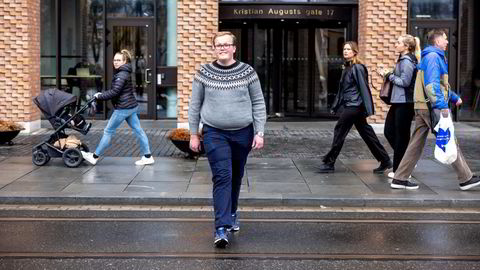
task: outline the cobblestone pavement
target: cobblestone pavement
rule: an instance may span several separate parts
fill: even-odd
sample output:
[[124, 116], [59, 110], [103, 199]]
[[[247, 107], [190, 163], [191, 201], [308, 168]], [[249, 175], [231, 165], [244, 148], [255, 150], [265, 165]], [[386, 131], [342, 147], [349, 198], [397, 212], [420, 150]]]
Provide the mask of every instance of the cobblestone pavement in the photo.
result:
[[[327, 152], [331, 144], [333, 136], [333, 130], [306, 128], [304, 129], [267, 129], [265, 133], [265, 148], [259, 151], [252, 151], [250, 157], [273, 158], [320, 158]], [[31, 155], [33, 146], [47, 139], [53, 130], [44, 128], [30, 135], [19, 135], [13, 141], [15, 145], [0, 145], [0, 156], [10, 157], [15, 156], [26, 156]], [[118, 129], [111, 146], [104, 155], [114, 157], [135, 157], [141, 154], [135, 138], [131, 130], [127, 128]], [[153, 156], [164, 157], [180, 157], [185, 156], [166, 137], [169, 129], [163, 128], [148, 128], [144, 130], [149, 138]], [[356, 130], [352, 130], [348, 136], [339, 158], [344, 159], [374, 159], [372, 155]], [[477, 131], [465, 131], [456, 133], [456, 135], [466, 159], [478, 159], [480, 151], [480, 137]], [[103, 129], [92, 129], [86, 136], [75, 132], [71, 132], [89, 146], [92, 152], [103, 134]], [[433, 137], [429, 137], [424, 152], [423, 159], [433, 158], [433, 152], [434, 142]], [[390, 154], [392, 154], [392, 150], [382, 134], [377, 134], [380, 140]]]

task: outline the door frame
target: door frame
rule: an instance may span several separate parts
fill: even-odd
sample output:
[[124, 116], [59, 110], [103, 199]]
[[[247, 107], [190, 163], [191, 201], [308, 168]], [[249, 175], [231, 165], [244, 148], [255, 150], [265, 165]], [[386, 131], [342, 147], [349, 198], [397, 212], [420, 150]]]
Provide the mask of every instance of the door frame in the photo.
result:
[[[111, 79], [113, 75], [113, 71], [112, 62], [113, 58], [112, 35], [112, 30], [114, 26], [136, 26], [140, 27], [145, 26], [147, 27], [147, 36], [148, 56], [151, 60], [148, 65], [150, 70], [148, 77], [151, 83], [147, 87], [148, 98], [147, 105], [147, 115], [139, 115], [139, 118], [144, 119], [156, 119], [156, 90], [157, 92], [156, 71], [155, 26], [156, 22], [155, 18], [140, 18], [136, 17], [134, 18], [108, 18], [106, 23], [105, 40], [105, 52], [106, 56], [105, 58], [106, 76], [105, 81], [106, 89], [111, 88]], [[106, 101], [103, 106], [106, 110]]]

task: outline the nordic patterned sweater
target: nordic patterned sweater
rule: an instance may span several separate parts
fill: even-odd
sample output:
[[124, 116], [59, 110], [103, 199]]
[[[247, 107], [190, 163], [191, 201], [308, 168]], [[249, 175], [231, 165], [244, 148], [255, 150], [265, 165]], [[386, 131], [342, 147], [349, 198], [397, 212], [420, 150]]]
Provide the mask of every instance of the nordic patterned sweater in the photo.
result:
[[200, 121], [209, 126], [224, 130], [237, 130], [246, 127], [252, 123], [254, 124], [255, 132], [264, 132], [264, 127], [266, 120], [266, 109], [262, 91], [258, 76], [252, 67], [245, 63], [238, 61], [229, 66], [221, 66], [215, 61], [208, 64], [202, 65], [196, 74], [193, 81], [191, 98], [188, 111], [189, 125], [191, 134], [197, 134]]

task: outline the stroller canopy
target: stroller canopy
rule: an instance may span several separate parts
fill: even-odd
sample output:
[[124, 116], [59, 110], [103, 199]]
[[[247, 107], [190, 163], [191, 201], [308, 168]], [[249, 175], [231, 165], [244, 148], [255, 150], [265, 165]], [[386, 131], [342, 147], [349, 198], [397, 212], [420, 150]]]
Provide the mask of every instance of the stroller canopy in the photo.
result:
[[43, 91], [40, 95], [34, 98], [34, 102], [44, 114], [47, 118], [51, 118], [55, 116], [58, 112], [66, 106], [76, 102], [76, 96], [57, 89], [48, 89]]

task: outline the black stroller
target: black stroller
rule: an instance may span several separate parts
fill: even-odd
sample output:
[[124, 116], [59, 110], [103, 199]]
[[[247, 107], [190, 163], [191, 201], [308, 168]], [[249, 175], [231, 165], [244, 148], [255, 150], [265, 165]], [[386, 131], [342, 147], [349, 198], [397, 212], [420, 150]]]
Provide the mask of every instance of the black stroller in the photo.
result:
[[34, 102], [42, 112], [55, 130], [49, 139], [33, 147], [32, 152], [32, 160], [35, 165], [40, 166], [47, 164], [52, 157], [62, 157], [65, 165], [68, 167], [78, 167], [83, 160], [81, 151], [89, 152], [88, 146], [80, 142], [73, 147], [65, 148], [54, 145], [61, 141], [59, 140], [69, 138], [64, 129], [70, 128], [77, 131], [84, 135], [88, 133], [92, 123], [87, 123], [81, 114], [89, 108], [95, 108], [95, 98], [90, 99], [85, 105], [76, 110], [75, 106], [77, 99], [74, 95], [55, 89], [47, 89], [41, 94], [34, 98]]

